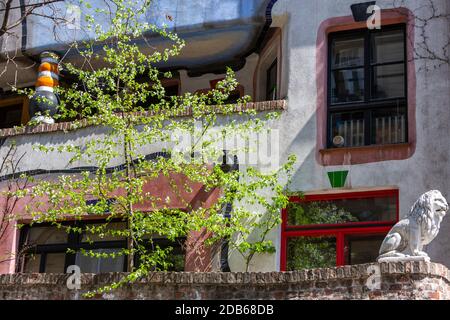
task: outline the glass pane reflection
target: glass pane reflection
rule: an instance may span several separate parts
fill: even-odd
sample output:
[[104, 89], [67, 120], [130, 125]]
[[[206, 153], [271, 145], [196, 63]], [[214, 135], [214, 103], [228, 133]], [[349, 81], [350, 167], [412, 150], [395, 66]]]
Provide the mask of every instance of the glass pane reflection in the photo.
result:
[[336, 265], [336, 239], [333, 237], [327, 237], [307, 237], [289, 238], [287, 248], [287, 271], [306, 269], [332, 267]]

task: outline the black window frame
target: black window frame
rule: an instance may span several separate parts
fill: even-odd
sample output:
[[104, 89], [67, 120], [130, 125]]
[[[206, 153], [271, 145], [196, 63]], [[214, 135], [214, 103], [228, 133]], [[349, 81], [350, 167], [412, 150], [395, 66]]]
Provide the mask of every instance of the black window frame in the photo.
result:
[[[22, 272], [23, 268], [25, 264], [26, 256], [30, 254], [40, 254], [39, 273], [45, 273], [46, 259], [48, 253], [65, 253], [64, 273], [70, 265], [76, 265], [76, 253], [68, 253], [68, 248], [77, 251], [81, 249], [89, 250], [104, 249], [122, 249], [127, 247], [127, 240], [94, 241], [90, 243], [86, 241], [82, 241], [83, 233], [75, 233], [73, 232], [67, 233], [67, 240], [65, 243], [45, 244], [32, 245], [28, 248], [25, 247], [28, 233], [31, 228], [48, 227], [57, 227], [51, 223], [40, 223], [31, 226], [27, 223], [20, 229], [19, 242], [20, 263], [17, 264], [17, 272]], [[90, 224], [98, 224], [105, 223], [105, 219], [91, 219], [93, 220], [69, 221], [59, 222], [64, 226], [69, 226], [82, 228]], [[154, 238], [153, 243], [162, 247], [169, 246], [174, 243], [165, 238]], [[186, 238], [178, 238], [174, 241], [180, 243], [181, 249], [173, 246], [172, 254], [185, 254], [185, 250], [180, 242], [185, 242]], [[127, 272], [127, 255], [124, 255], [124, 262], [122, 271]], [[111, 219], [109, 222], [113, 223], [118, 222], [125, 222], [121, 219]], [[139, 262], [139, 258], [136, 254], [134, 258], [134, 264], [137, 266]]]
[[[275, 58], [268, 68], [266, 70], [266, 86], [265, 90], [266, 96], [266, 101], [270, 101], [275, 100], [277, 99], [278, 91], [278, 59], [276, 56]], [[275, 97], [273, 98], [269, 96], [273, 94], [273, 89], [269, 87], [269, 79], [271, 79], [271, 72], [275, 67]]]
[[[372, 129], [372, 112], [389, 108], [403, 108], [405, 112], [405, 140], [399, 143], [408, 143], [409, 139], [408, 132], [408, 75], [407, 70], [408, 66], [407, 53], [407, 37], [406, 24], [402, 23], [388, 26], [384, 26], [380, 29], [375, 29], [371, 30], [367, 28], [341, 31], [331, 33], [328, 35], [327, 80], [327, 144], [327, 148], [338, 148], [333, 145], [332, 126], [331, 118], [333, 113], [360, 112], [364, 112], [364, 143], [362, 146], [386, 145], [384, 144], [377, 144], [375, 140], [375, 135]], [[364, 101], [331, 103], [332, 93], [331, 80], [333, 71], [341, 69], [351, 69], [351, 67], [332, 68], [333, 50], [333, 41], [336, 39], [348, 38], [364, 37], [364, 63], [363, 67], [364, 71]], [[371, 97], [374, 86], [374, 82], [372, 69], [377, 66], [400, 64], [404, 63], [404, 97], [383, 98], [373, 99]], [[395, 30], [403, 32], [403, 44], [404, 52], [403, 61], [392, 61], [381, 63], [372, 63], [371, 58], [371, 35]], [[358, 66], [353, 68], [362, 68]]]
[[[0, 95], [0, 130], [3, 129], [13, 128], [15, 126], [20, 126], [24, 124], [29, 120], [28, 109], [28, 104], [29, 102], [27, 97], [25, 96], [13, 93], [5, 93]], [[8, 111], [19, 111], [20, 115], [20, 119], [11, 123], [7, 123], [4, 118], [7, 112], [4, 110], [11, 109]]]
[[[106, 249], [117, 249], [126, 248], [127, 244], [126, 239], [122, 240], [104, 241], [95, 241], [91, 243], [85, 242], [82, 241], [83, 233], [75, 233], [71, 232], [67, 234], [67, 240], [65, 243], [53, 244], [43, 244], [33, 245], [29, 248], [24, 250], [23, 254], [41, 254], [39, 269], [39, 273], [45, 273], [46, 257], [48, 253], [65, 253], [65, 261], [63, 273], [71, 265], [75, 265], [76, 254], [66, 252], [69, 248], [77, 251], [83, 248], [87, 250]], [[26, 244], [28, 232], [31, 228], [48, 227], [57, 227], [51, 223], [40, 223], [32, 226], [28, 225], [29, 224], [23, 226], [20, 231], [19, 252], [21, 252]], [[61, 225], [68, 226], [80, 227], [82, 228], [90, 224], [104, 223], [106, 220], [87, 220], [83, 221], [67, 221], [61, 222]], [[21, 262], [19, 265], [19, 270], [22, 270], [25, 262], [25, 257], [21, 257]], [[126, 255], [125, 257], [122, 271], [126, 271], [127, 263]], [[123, 222], [120, 220], [112, 220], [109, 222]]]

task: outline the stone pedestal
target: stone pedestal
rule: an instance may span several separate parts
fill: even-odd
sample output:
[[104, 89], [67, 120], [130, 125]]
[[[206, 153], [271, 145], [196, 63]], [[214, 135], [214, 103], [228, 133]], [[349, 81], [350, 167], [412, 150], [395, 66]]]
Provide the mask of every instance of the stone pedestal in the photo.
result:
[[386, 257], [377, 259], [378, 263], [394, 263], [413, 262], [419, 262], [421, 261], [426, 262], [430, 262], [430, 258], [429, 257], [421, 256], [409, 256], [407, 255], [403, 257]]

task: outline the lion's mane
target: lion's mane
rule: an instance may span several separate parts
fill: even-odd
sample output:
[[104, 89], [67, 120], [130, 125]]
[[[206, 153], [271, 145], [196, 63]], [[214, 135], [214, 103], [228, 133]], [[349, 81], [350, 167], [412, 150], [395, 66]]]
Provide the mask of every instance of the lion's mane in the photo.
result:
[[434, 214], [432, 211], [432, 201], [437, 197], [441, 196], [440, 192], [436, 190], [432, 190], [420, 196], [417, 200], [412, 207], [408, 216], [418, 223], [422, 228], [423, 231], [429, 232], [433, 229], [434, 225]]

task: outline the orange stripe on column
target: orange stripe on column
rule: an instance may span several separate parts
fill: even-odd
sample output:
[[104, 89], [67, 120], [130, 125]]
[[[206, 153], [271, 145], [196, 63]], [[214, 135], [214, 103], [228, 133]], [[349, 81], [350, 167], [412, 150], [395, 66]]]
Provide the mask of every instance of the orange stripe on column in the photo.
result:
[[42, 86], [46, 86], [53, 87], [58, 86], [59, 82], [51, 77], [39, 77], [35, 85], [37, 87]]
[[57, 74], [59, 74], [58, 65], [54, 64], [51, 64], [47, 62], [41, 63], [38, 69], [39, 73], [41, 71], [49, 71], [53, 72]]

